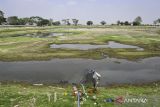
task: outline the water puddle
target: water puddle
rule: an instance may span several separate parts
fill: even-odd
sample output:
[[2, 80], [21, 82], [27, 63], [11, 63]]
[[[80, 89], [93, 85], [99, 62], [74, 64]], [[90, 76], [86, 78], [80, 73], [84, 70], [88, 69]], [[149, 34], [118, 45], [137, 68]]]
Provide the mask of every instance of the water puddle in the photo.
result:
[[137, 46], [127, 45], [119, 43], [113, 42], [115, 41], [109, 41], [111, 42], [107, 42], [109, 43], [105, 45], [98, 45], [84, 44], [54, 44], [50, 45], [50, 48], [56, 48], [54, 49], [63, 48], [72, 49], [87, 50], [91, 49], [104, 48], [131, 48], [136, 49], [140, 51], [144, 50], [144, 49]]
[[72, 34], [73, 33], [58, 33], [52, 32], [54, 33], [41, 33], [27, 34], [23, 36], [38, 38], [50, 38], [60, 36], [64, 36]]

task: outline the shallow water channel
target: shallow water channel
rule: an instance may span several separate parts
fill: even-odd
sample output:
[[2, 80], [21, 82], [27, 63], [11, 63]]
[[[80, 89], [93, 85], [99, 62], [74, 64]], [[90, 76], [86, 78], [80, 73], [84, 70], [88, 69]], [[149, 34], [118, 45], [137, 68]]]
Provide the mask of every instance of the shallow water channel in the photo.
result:
[[19, 62], [0, 62], [0, 81], [25, 81], [35, 83], [58, 83], [61, 81], [66, 81], [70, 83], [77, 83], [81, 81], [84, 77], [87, 71], [87, 69], [94, 69], [99, 73], [103, 76], [102, 77], [99, 84], [104, 85], [114, 83], [133, 83], [146, 82], [150, 82], [160, 80], [160, 57], [152, 57], [154, 58], [149, 58], [141, 60], [137, 62], [134, 62], [121, 59], [109, 58], [104, 59], [100, 60], [82, 59], [55, 59], [48, 61], [39, 61]]
[[23, 35], [23, 36], [37, 38], [50, 38], [54, 37], [61, 36], [71, 35], [73, 33], [61, 33], [53, 32], [51, 33], [36, 33]]
[[119, 43], [113, 42], [115, 41], [109, 41], [111, 42], [107, 42], [109, 43], [105, 45], [98, 45], [84, 44], [54, 44], [50, 45], [50, 48], [56, 48], [54, 49], [62, 48], [73, 49], [86, 50], [90, 49], [105, 48], [133, 48], [138, 50], [142, 50], [144, 49], [137, 46], [127, 45]]

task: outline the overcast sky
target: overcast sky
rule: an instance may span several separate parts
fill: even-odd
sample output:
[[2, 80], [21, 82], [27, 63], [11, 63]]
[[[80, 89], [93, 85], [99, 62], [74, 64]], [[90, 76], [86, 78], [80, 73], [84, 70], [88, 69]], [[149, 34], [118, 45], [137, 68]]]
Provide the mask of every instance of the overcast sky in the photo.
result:
[[34, 16], [40, 16], [46, 18], [52, 18], [55, 20], [60, 20], [66, 18], [76, 18], [80, 20], [80, 23], [84, 23], [85, 21], [90, 20], [94, 21], [94, 23], [98, 23], [102, 20], [104, 20], [108, 23], [115, 23], [117, 20], [126, 21], [124, 20], [133, 21], [135, 17], [140, 16], [142, 17], [143, 21], [143, 23], [152, 23], [154, 19], [160, 18], [160, 0], [0, 0], [0, 9], [4, 12], [6, 17], [11, 16], [27, 17]]

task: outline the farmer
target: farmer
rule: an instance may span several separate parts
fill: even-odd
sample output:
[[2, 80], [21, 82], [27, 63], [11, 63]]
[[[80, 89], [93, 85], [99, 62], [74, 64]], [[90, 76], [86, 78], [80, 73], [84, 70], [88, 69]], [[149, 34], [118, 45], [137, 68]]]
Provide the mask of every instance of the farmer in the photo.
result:
[[97, 86], [99, 82], [98, 83], [99, 79], [100, 81], [101, 75], [94, 70], [90, 70], [91, 73], [92, 71], [92, 80], [93, 86], [96, 91], [97, 87]]

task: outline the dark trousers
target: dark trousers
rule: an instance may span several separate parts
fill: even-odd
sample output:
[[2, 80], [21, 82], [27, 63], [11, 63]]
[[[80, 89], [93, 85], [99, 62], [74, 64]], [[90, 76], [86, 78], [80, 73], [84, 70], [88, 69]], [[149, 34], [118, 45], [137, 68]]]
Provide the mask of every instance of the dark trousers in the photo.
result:
[[93, 86], [96, 90], [97, 86], [97, 80], [95, 79], [92, 80], [93, 84]]

